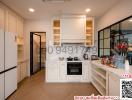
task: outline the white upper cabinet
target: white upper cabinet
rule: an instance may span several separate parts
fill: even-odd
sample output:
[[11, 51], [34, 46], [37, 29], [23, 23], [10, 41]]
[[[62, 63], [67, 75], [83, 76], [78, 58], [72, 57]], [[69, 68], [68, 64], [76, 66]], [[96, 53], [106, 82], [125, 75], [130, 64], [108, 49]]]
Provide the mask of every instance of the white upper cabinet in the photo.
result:
[[23, 19], [21, 17], [17, 16], [17, 30], [18, 36], [22, 37], [23, 35]]
[[8, 69], [12, 67], [17, 66], [17, 47], [16, 40], [14, 34], [8, 33], [10, 32], [5, 32], [5, 69]]
[[0, 8], [0, 72], [4, 70], [4, 9]]
[[17, 35], [17, 17], [14, 13], [10, 11], [6, 11], [6, 31], [10, 33], [13, 33], [16, 37]]
[[16, 43], [17, 37], [17, 15], [11, 11], [10, 10], [6, 10], [6, 21], [5, 30], [6, 28], [5, 35], [5, 69], [6, 69], [13, 68], [11, 67], [17, 66], [17, 41]]
[[[82, 16], [77, 16], [79, 17], [75, 16], [71, 16], [73, 17], [63, 17], [65, 18], [62, 17], [60, 21], [61, 25], [60, 23], [60, 29], [62, 30], [60, 30], [62, 42], [69, 42], [67, 41], [68, 39], [70, 43], [71, 42], [74, 41], [75, 42], [79, 42], [80, 41], [81, 43], [81, 40], [85, 40], [85, 33], [86, 23], [85, 25], [86, 21], [86, 17]], [[71, 40], [73, 41], [70, 41]]]

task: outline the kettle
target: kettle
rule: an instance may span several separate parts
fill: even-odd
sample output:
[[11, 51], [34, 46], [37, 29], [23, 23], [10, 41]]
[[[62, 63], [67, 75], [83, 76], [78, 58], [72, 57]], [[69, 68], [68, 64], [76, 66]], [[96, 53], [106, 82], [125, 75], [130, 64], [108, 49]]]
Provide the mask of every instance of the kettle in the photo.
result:
[[84, 54], [83, 56], [84, 60], [88, 60], [88, 54]]

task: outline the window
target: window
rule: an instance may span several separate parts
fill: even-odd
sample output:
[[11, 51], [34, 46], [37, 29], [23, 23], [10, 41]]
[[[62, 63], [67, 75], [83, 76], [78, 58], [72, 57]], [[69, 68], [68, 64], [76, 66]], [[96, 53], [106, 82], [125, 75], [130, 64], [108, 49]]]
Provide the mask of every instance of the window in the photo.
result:
[[98, 50], [98, 56], [100, 57], [104, 55], [109, 56], [113, 55], [115, 54], [114, 50], [115, 52], [115, 48], [119, 42], [120, 44], [122, 40], [123, 41], [127, 41], [128, 43], [128, 50], [126, 51], [131, 51], [132, 53], [132, 16], [130, 17], [129, 17], [121, 21], [106, 28], [101, 30], [101, 31], [98, 32], [99, 36], [98, 34], [98, 40], [99, 44], [98, 48], [99, 52]]

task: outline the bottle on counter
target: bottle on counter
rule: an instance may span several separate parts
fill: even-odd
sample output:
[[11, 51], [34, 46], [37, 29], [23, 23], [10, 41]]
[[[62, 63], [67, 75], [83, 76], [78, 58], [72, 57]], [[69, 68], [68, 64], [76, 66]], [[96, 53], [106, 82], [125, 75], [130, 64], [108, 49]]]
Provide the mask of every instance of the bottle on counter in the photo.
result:
[[128, 60], [125, 60], [125, 70], [128, 71], [129, 71], [129, 66], [130, 68]]

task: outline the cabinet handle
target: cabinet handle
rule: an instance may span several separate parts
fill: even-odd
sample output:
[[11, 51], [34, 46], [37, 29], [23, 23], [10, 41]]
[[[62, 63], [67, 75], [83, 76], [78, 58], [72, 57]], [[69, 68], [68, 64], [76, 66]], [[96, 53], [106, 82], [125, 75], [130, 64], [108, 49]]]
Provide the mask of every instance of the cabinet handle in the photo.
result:
[[17, 42], [17, 36], [15, 36], [15, 42]]

